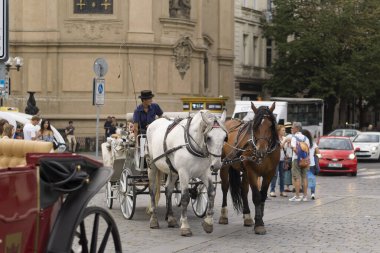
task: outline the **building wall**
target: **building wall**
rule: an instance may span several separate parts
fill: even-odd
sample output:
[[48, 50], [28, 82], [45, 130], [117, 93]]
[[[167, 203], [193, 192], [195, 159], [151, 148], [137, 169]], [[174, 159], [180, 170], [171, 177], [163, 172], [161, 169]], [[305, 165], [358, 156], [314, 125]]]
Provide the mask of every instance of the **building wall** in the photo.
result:
[[267, 57], [266, 53], [267, 49], [267, 42], [263, 35], [261, 27], [261, 20], [264, 16], [263, 14], [267, 7], [267, 0], [239, 0], [235, 2], [235, 63], [234, 67], [235, 83], [235, 99], [240, 100], [247, 95], [251, 97], [251, 99], [263, 95], [262, 87], [264, 82], [268, 77], [268, 76], [265, 70], [267, 66]]
[[[108, 114], [124, 120], [126, 113], [133, 111], [139, 101], [137, 97], [142, 89], [151, 89], [155, 95], [154, 101], [160, 104], [164, 111], [182, 111], [182, 104], [180, 98], [185, 96], [232, 97], [234, 77], [233, 69], [234, 49], [234, 21], [233, 0], [191, 0], [190, 18], [171, 18], [169, 14], [169, 0], [113, 0], [113, 14], [74, 14], [74, 0], [42, 0], [38, 1], [12, 0], [10, 4], [10, 55], [24, 57], [24, 65], [20, 72], [11, 71], [12, 94], [6, 102], [7, 106], [14, 106], [24, 110], [28, 98], [27, 91], [36, 91], [35, 97], [42, 116], [48, 118], [59, 128], [65, 126], [70, 118], [76, 122], [78, 136], [95, 134], [96, 107], [92, 106], [92, 84], [94, 76], [93, 65], [96, 58], [105, 58], [109, 67], [106, 76], [105, 88], [106, 96], [105, 105], [100, 108], [100, 116], [103, 121]], [[189, 67], [182, 77], [176, 66], [175, 48], [184, 41], [189, 45], [191, 54], [181, 59], [189, 59]], [[232, 107], [233, 101], [229, 100], [227, 106]]]

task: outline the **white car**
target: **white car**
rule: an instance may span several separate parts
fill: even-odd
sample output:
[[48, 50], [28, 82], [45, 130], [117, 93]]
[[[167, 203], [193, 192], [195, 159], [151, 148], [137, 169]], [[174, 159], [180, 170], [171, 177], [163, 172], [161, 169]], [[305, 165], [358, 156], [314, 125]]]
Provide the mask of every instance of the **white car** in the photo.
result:
[[[27, 114], [14, 111], [0, 111], [0, 119], [4, 119], [6, 120], [12, 125], [16, 128], [18, 123], [24, 125], [29, 122], [32, 117], [32, 115]], [[60, 153], [64, 152], [66, 149], [65, 141], [64, 139], [58, 131], [58, 130], [51, 125], [51, 128], [53, 132], [55, 140], [58, 145], [56, 151]]]
[[367, 159], [380, 160], [380, 132], [363, 132], [359, 134], [358, 134], [353, 141], [353, 142], [355, 153], [358, 159]]

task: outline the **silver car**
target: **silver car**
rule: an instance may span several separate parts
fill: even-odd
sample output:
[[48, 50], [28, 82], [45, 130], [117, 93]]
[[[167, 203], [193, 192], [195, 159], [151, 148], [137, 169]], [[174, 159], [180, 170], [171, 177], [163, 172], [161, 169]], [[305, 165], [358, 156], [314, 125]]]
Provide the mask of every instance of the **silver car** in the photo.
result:
[[353, 142], [355, 153], [358, 159], [367, 159], [380, 160], [380, 132], [363, 132], [359, 134], [358, 134], [353, 141]]
[[328, 136], [339, 136], [348, 137], [352, 140], [360, 133], [362, 133], [358, 130], [354, 129], [337, 129], [328, 134]]

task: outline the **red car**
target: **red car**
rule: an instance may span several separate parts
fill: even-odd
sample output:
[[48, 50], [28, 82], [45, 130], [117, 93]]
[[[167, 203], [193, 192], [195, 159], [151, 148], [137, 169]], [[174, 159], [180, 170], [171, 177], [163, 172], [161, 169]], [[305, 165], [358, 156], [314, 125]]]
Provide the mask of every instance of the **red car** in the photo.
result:
[[328, 136], [322, 136], [319, 140], [318, 146], [320, 151], [321, 156], [319, 160], [320, 172], [337, 173], [349, 173], [353, 176], [357, 176], [357, 160], [352, 142], [348, 137]]

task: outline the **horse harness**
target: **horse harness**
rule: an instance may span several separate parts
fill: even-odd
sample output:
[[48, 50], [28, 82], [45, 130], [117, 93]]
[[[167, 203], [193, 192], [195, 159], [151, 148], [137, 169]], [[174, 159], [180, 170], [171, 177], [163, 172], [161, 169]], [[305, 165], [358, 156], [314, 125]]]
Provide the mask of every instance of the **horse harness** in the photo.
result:
[[[227, 165], [235, 163], [240, 162], [244, 170], [243, 161], [248, 160], [256, 163], [257, 164], [261, 164], [262, 160], [266, 156], [271, 154], [279, 146], [279, 142], [272, 143], [272, 138], [263, 137], [257, 138], [254, 135], [253, 127], [253, 123], [254, 122], [250, 121], [245, 123], [241, 122], [240, 124], [232, 128], [229, 132], [231, 132], [238, 129], [238, 133], [235, 138], [234, 146], [225, 143], [234, 149], [222, 160], [223, 165]], [[256, 143], [263, 138], [269, 145], [263, 157], [259, 157], [257, 150], [258, 150]], [[250, 139], [246, 142], [242, 148], [238, 148], [240, 136], [244, 138], [243, 131], [245, 135], [250, 130]], [[242, 153], [246, 151], [251, 151], [253, 155], [247, 156], [243, 156]], [[231, 153], [235, 158], [231, 159], [227, 159], [227, 157], [231, 157]]]
[[197, 157], [203, 158], [207, 158], [211, 155], [215, 157], [221, 157], [222, 155], [218, 155], [211, 153], [208, 149], [206, 141], [206, 134], [214, 128], [220, 128], [220, 126], [216, 119], [215, 119], [213, 124], [210, 126], [208, 126], [204, 132], [205, 151], [199, 150], [192, 144], [191, 140], [197, 145], [200, 150], [200, 147], [193, 138], [190, 134], [189, 130], [190, 128], [190, 124], [193, 118], [189, 117], [187, 122], [186, 127], [181, 125], [184, 129], [184, 134], [185, 144], [169, 149], [168, 150], [167, 143], [167, 139], [168, 135], [183, 119], [179, 118], [175, 120], [170, 124], [166, 130], [163, 143], [164, 153], [152, 160], [149, 164], [154, 164], [158, 160], [165, 157], [166, 161], [171, 172], [178, 174], [178, 171], [174, 167], [168, 155], [184, 147], [188, 150], [188, 152]]

